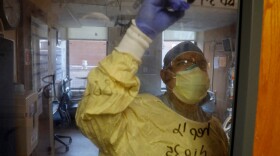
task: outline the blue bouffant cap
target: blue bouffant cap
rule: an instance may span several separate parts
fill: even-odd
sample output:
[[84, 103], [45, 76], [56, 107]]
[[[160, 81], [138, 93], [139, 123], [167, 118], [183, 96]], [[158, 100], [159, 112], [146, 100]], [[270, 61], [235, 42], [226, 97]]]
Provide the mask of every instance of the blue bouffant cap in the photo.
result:
[[167, 52], [167, 53], [164, 58], [163, 63], [164, 61], [164, 65], [163, 69], [165, 69], [171, 62], [171, 61], [179, 55], [185, 52], [191, 52], [196, 51], [194, 52], [199, 52], [203, 55], [202, 51], [193, 43], [189, 41], [184, 41], [186, 42], [182, 42], [177, 45]]

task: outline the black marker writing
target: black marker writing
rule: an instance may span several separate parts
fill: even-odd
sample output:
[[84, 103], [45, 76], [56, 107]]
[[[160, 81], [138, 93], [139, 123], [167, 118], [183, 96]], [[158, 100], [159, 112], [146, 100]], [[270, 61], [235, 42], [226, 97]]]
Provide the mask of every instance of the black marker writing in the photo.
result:
[[206, 132], [209, 137], [210, 129], [210, 123], [208, 123], [208, 127], [204, 128], [205, 129], [201, 128], [197, 128], [199, 129], [193, 128], [190, 129], [190, 133], [193, 137], [194, 135], [194, 139], [195, 141], [197, 137], [201, 137], [200, 138], [204, 136], [205, 132]]
[[[214, 0], [209, 0], [210, 4], [211, 6], [215, 6]], [[207, 1], [208, 1], [208, 0], [205, 0]]]
[[234, 6], [235, 0], [220, 0], [221, 3], [225, 6]]
[[204, 150], [204, 146], [203, 144], [200, 152], [200, 155], [203, 155], [204, 153], [204, 156], [207, 156], [207, 153], [205, 149]]
[[[191, 150], [190, 149], [186, 149], [185, 152], [185, 156], [191, 156], [192, 154]], [[196, 150], [195, 150], [195, 153], [198, 151]], [[195, 154], [195, 155], [196, 155], [196, 154]]]
[[196, 150], [192, 153], [190, 149], [186, 149], [185, 152], [185, 156], [203, 156], [207, 156], [207, 153], [205, 149], [204, 151], [204, 145], [202, 145], [200, 152], [200, 153], [201, 154], [197, 155], [197, 149], [194, 149]]
[[178, 145], [174, 146], [174, 148], [170, 146], [167, 146], [168, 150], [169, 149], [166, 153], [166, 156], [173, 156], [174, 153], [176, 155], [174, 156], [179, 156], [179, 154], [177, 150], [177, 147], [181, 145], [177, 144]]
[[174, 128], [173, 131], [174, 135], [175, 134], [179, 133], [182, 137], [183, 135], [183, 134], [186, 130], [186, 122], [182, 125], [182, 129], [181, 126], [181, 124], [179, 124], [178, 128]]
[[183, 148], [182, 152], [181, 150], [180, 152], [179, 149], [182, 149], [182, 147], [178, 144], [173, 147], [171, 146], [167, 146], [168, 150], [165, 155], [166, 156], [207, 156], [207, 152], [205, 148], [204, 149], [204, 145], [200, 145], [202, 146], [199, 148], [191, 149], [187, 148]]

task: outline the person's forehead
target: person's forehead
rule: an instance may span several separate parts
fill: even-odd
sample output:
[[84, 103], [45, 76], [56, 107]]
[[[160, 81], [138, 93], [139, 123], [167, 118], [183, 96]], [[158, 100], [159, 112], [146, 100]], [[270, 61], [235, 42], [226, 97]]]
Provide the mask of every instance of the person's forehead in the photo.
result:
[[204, 56], [201, 52], [191, 51], [186, 51], [188, 52], [184, 52], [174, 58], [173, 60], [177, 60], [188, 59], [193, 59], [191, 58], [205, 60]]

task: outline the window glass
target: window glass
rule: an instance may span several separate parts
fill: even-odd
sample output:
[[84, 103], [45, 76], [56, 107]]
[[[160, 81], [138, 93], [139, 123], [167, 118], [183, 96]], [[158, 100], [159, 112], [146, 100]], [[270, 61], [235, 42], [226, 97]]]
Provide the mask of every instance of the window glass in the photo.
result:
[[98, 62], [106, 56], [106, 41], [88, 40], [70, 40], [69, 43], [69, 75], [72, 80], [71, 83], [71, 87], [73, 91], [78, 90], [84, 90], [86, 86], [86, 79], [89, 72], [92, 69], [98, 65]]
[[[238, 10], [238, 1], [216, 0], [209, 1], [203, 0], [201, 1], [195, 1], [185, 13], [184, 17], [178, 21], [156, 37], [150, 45], [142, 58], [137, 74], [140, 81], [140, 86], [139, 93], [148, 93], [159, 97], [163, 95], [168, 91], [160, 73], [163, 67], [163, 59], [169, 50], [186, 41], [189, 41], [196, 45], [203, 53], [207, 66], [207, 75], [209, 78], [209, 87], [207, 91], [207, 100], [201, 102], [201, 108], [219, 121], [222, 126], [223, 135], [218, 136], [222, 139], [226, 137], [229, 148], [231, 145], [231, 138], [232, 116], [234, 102], [236, 63], [237, 48]], [[83, 28], [83, 33], [77, 33], [76, 28], [69, 28], [69, 38], [73, 38], [69, 42], [69, 66], [70, 76], [73, 80], [72, 85], [73, 88], [85, 88], [85, 81], [80, 79], [88, 74], [89, 70], [98, 65], [97, 62], [112, 52], [122, 39], [138, 11], [143, 1], [134, 0], [136, 1], [110, 1], [109, 3], [95, 2], [91, 4], [69, 4], [68, 7], [72, 13], [81, 15], [81, 20], [79, 21]], [[195, 155], [194, 150], [190, 150], [186, 147], [182, 147], [174, 142], [174, 144], [167, 147], [166, 155], [174, 153], [174, 156], [179, 148], [184, 150], [184, 155]], [[93, 49], [85, 45], [74, 50], [74, 44], [88, 43]], [[204, 149], [204, 144], [195, 150], [202, 152], [211, 153]], [[178, 123], [179, 127], [184, 125], [184, 123]], [[103, 45], [97, 45], [97, 41]], [[178, 127], [173, 129], [180, 131]], [[127, 46], [131, 46], [127, 41]], [[97, 40], [104, 40], [100, 42]], [[179, 111], [173, 110], [177, 113]]]
[[[60, 107], [67, 116], [65, 120], [61, 118], [59, 127], [68, 127], [59, 132], [63, 133], [68, 128], [77, 128], [73, 131], [80, 137], [72, 140], [81, 140], [82, 144], [76, 143], [75, 149], [96, 155], [164, 155], [168, 156], [179, 155], [189, 156], [198, 155], [225, 155], [229, 153], [221, 153], [222, 149], [230, 149], [232, 144], [233, 110], [235, 102], [236, 69], [237, 65], [239, 0], [195, 0], [185, 12], [184, 16], [162, 32], [153, 37], [154, 30], [144, 31], [144, 38], [137, 28], [131, 27], [141, 7], [158, 4], [148, 0], [54, 0], [50, 1], [40, 0], [31, 0], [22, 7], [22, 12], [29, 14], [23, 16], [20, 28], [4, 32], [13, 35], [17, 52], [17, 74], [20, 82], [25, 84], [24, 89], [35, 91], [49, 84], [53, 84], [54, 88], [61, 88], [61, 82], [66, 76], [71, 79], [70, 83], [71, 91], [80, 98], [84, 95], [87, 86], [92, 87], [88, 89], [87, 100], [78, 99], [76, 106], [83, 106], [75, 117], [77, 107], [72, 107], [68, 115], [68, 106]], [[186, 41], [191, 45], [200, 49], [203, 55], [192, 53], [188, 49], [189, 54], [174, 56], [170, 56], [170, 63], [178, 57], [178, 69], [175, 65], [163, 70], [165, 56], [172, 50]], [[147, 10], [145, 20], [158, 11], [173, 11], [169, 5], [164, 8]], [[154, 24], [150, 27], [163, 26], [167, 20], [162, 20], [163, 15], [149, 21]], [[100, 74], [88, 85], [87, 77], [90, 71], [95, 70]], [[109, 55], [114, 56], [104, 62], [104, 67], [97, 69], [100, 62]], [[46, 97], [41, 106], [49, 106], [50, 97]], [[43, 137], [37, 137], [37, 132], [33, 143], [41, 143]], [[61, 98], [61, 94], [54, 93], [58, 104]], [[146, 36], [152, 38], [152, 43], [145, 43]], [[197, 62], [201, 63], [207, 70], [201, 70]], [[47, 79], [56, 78], [46, 82], [42, 80], [47, 76], [52, 76]], [[75, 123], [76, 117], [82, 117], [79, 123]], [[143, 56], [137, 51], [145, 48]], [[53, 146], [54, 141], [50, 140], [46, 144]], [[38, 125], [33, 127], [35, 132], [39, 130]], [[88, 144], [90, 148], [84, 148], [84, 143]], [[79, 129], [72, 125], [79, 124]], [[66, 145], [66, 150], [73, 147]], [[121, 43], [122, 47], [115, 48]], [[176, 0], [169, 0], [170, 4]], [[47, 137], [54, 135], [47, 133]], [[54, 90], [50, 85], [49, 90]], [[52, 114], [48, 112], [48, 117]], [[51, 151], [53, 156], [55, 151]]]

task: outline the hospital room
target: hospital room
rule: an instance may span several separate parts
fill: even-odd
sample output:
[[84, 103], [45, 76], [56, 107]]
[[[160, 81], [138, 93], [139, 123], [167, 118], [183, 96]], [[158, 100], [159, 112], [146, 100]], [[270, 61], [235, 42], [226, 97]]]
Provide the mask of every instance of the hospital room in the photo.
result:
[[[251, 0], [246, 3], [239, 0], [0, 0], [0, 72], [1, 136], [0, 155], [7, 156], [146, 156], [221, 156], [240, 155], [241, 152], [251, 151], [247, 146], [253, 145], [254, 133], [250, 133], [247, 144], [244, 136], [254, 129], [254, 124], [248, 125], [249, 120], [253, 120], [254, 115], [249, 117], [245, 114], [251, 106], [256, 109], [243, 93], [251, 83], [258, 83], [254, 73], [244, 74], [244, 70], [259, 71], [249, 64], [254, 60], [246, 51], [247, 41], [256, 42], [260, 41], [261, 36], [250, 36], [248, 25], [255, 25], [256, 32], [262, 28], [257, 16], [261, 14], [262, 5]], [[250, 94], [257, 99], [257, 89]], [[244, 77], [252, 80], [244, 82]]]

